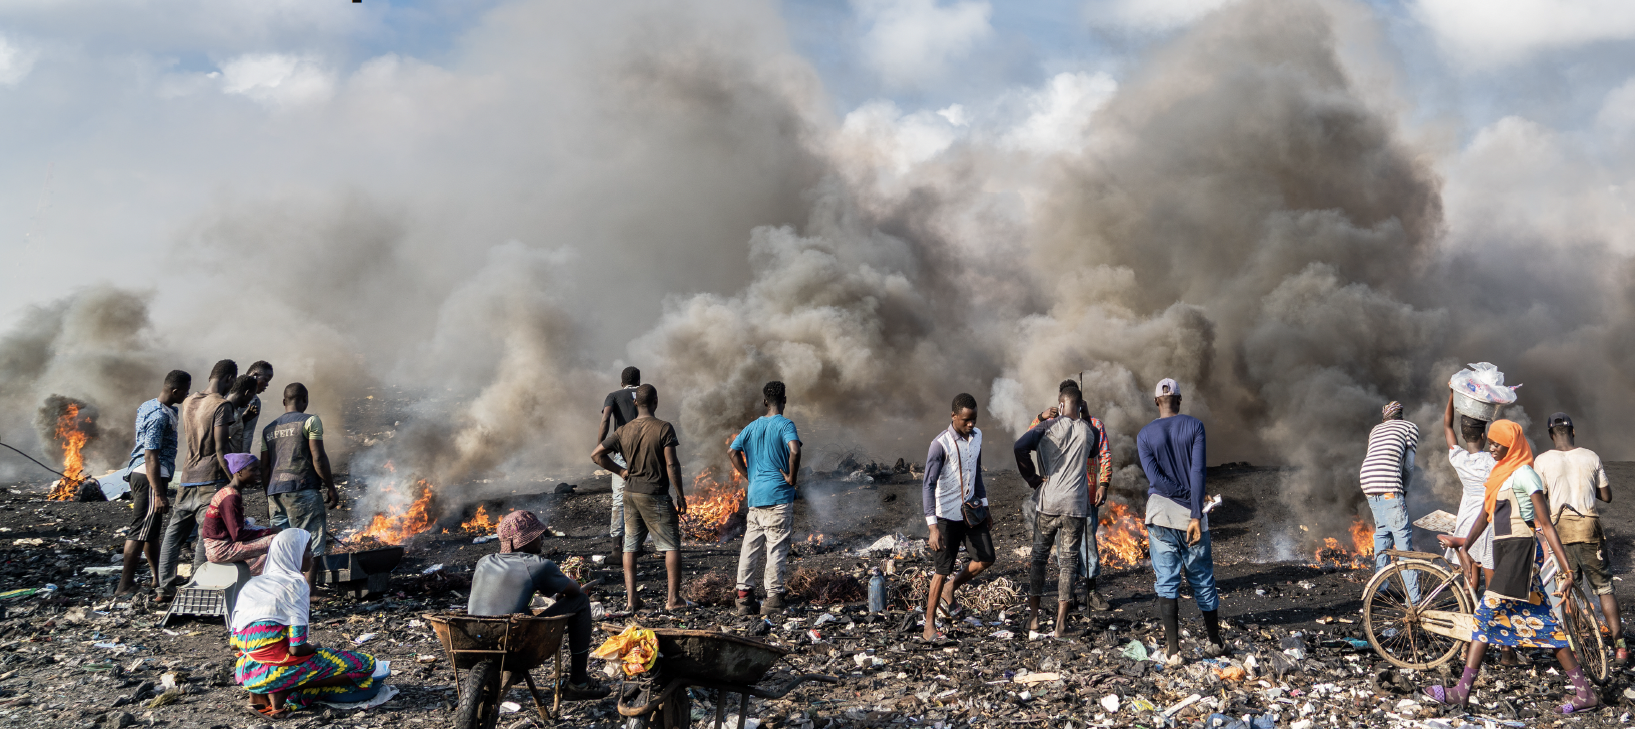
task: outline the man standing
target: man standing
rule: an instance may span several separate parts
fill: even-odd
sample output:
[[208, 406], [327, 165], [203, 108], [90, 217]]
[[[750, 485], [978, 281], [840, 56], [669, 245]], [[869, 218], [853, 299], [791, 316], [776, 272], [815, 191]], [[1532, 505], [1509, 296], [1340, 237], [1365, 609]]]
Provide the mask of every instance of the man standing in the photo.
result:
[[[1090, 426], [1094, 441], [1087, 472], [1092, 474], [1091, 502], [1086, 520], [1084, 536], [1079, 546], [1079, 569], [1076, 578], [1084, 580], [1086, 589], [1085, 612], [1111, 610], [1111, 604], [1099, 593], [1097, 582], [1101, 569], [1097, 536], [1099, 528], [1099, 509], [1104, 503], [1110, 488], [1111, 468], [1110, 449], [1104, 426], [1100, 420], [1089, 415], [1087, 405], [1080, 401], [1081, 416]], [[1023, 502], [1024, 524], [1028, 531], [1032, 532], [1037, 504], [1031, 497]], [[1060, 416], [1059, 408], [1053, 405], [1040, 413], [1030, 425], [1030, 429], [1042, 422]], [[1068, 378], [1059, 384], [1058, 395], [1070, 388], [1080, 388], [1077, 381]]]
[[593, 683], [587, 670], [592, 632], [592, 620], [589, 598], [578, 583], [564, 575], [554, 562], [541, 556], [543, 536], [547, 530], [532, 512], [519, 510], [506, 515], [497, 527], [501, 553], [483, 556], [475, 565], [468, 602], [468, 614], [474, 616], [531, 615], [530, 606], [535, 593], [552, 598], [556, 601], [541, 613], [541, 617], [573, 615], [567, 626], [570, 655], [570, 674], [561, 686], [568, 699], [597, 699], [608, 694], [607, 690]]
[[1619, 613], [1605, 554], [1605, 535], [1598, 518], [1596, 500], [1611, 503], [1612, 494], [1601, 459], [1591, 450], [1576, 446], [1574, 424], [1566, 413], [1557, 412], [1547, 422], [1554, 449], [1536, 455], [1533, 466], [1543, 483], [1556, 531], [1571, 563], [1567, 566], [1574, 575], [1583, 575], [1591, 592], [1598, 596], [1606, 626], [1615, 638], [1617, 660], [1622, 663], [1628, 660], [1628, 651], [1623, 638]]
[[[283, 391], [283, 402], [286, 412], [263, 429], [261, 452], [262, 482], [266, 483], [269, 517], [272, 525], [281, 528], [293, 526], [307, 531], [312, 535], [309, 545], [310, 553], [319, 558], [327, 553], [327, 508], [340, 505], [324, 443], [323, 424], [318, 416], [306, 414], [309, 398], [307, 388], [301, 383], [290, 383]], [[314, 559], [312, 569], [306, 574], [309, 585], [315, 584], [319, 560]]]
[[1205, 496], [1206, 441], [1204, 426], [1198, 419], [1178, 413], [1183, 395], [1174, 379], [1164, 378], [1155, 386], [1154, 399], [1160, 415], [1137, 434], [1137, 449], [1141, 466], [1150, 484], [1145, 520], [1148, 531], [1149, 547], [1165, 640], [1165, 654], [1170, 662], [1180, 662], [1179, 623], [1179, 588], [1183, 573], [1190, 584], [1198, 607], [1203, 615], [1209, 643], [1205, 650], [1212, 658], [1227, 653], [1220, 634], [1218, 610], [1219, 599], [1214, 577], [1209, 526], [1203, 507]]
[[[1082, 418], [1082, 395], [1078, 387], [1070, 387], [1059, 394], [1059, 417], [1042, 422], [1028, 431], [1015, 443], [1014, 452], [1020, 475], [1036, 492], [1037, 507], [1031, 556], [1029, 605], [1031, 616], [1028, 626], [1032, 632], [1041, 626], [1039, 611], [1044, 587], [1046, 566], [1054, 542], [1059, 566], [1058, 603], [1053, 635], [1058, 638], [1067, 637], [1066, 622], [1070, 607], [1080, 548], [1091, 499], [1087, 466], [1093, 446], [1089, 424]], [[1042, 477], [1036, 472], [1031, 454], [1038, 451]]]
[[763, 403], [767, 413], [743, 428], [729, 446], [729, 456], [735, 471], [745, 476], [748, 511], [737, 573], [737, 615], [748, 615], [756, 612], [753, 593], [756, 575], [764, 567], [765, 602], [760, 612], [770, 614], [783, 611], [785, 580], [801, 451], [801, 445], [795, 424], [783, 415], [787, 400], [784, 382], [772, 381], [763, 387]]
[[[1387, 549], [1413, 551], [1411, 530], [1406, 506], [1405, 489], [1413, 468], [1419, 433], [1417, 425], [1403, 418], [1403, 405], [1393, 400], [1382, 409], [1382, 422], [1370, 431], [1366, 454], [1360, 472], [1361, 487], [1373, 513], [1375, 524], [1374, 551], [1377, 571], [1390, 564]], [[1416, 594], [1415, 583], [1408, 584], [1411, 597]]]
[[[598, 444], [606, 439], [609, 434], [637, 417], [635, 391], [640, 383], [641, 375], [639, 368], [630, 365], [621, 372], [621, 388], [605, 396], [597, 439]], [[615, 472], [611, 477], [611, 510], [610, 535], [617, 543], [624, 535], [624, 514], [623, 495], [625, 480]], [[622, 468], [628, 465], [621, 454], [613, 454], [613, 463]]]
[[261, 410], [260, 394], [266, 391], [273, 377], [273, 369], [269, 362], [257, 361], [251, 365], [246, 374], [256, 380], [256, 386], [249, 403], [240, 409], [238, 415], [239, 421], [231, 430], [233, 452], [250, 453], [255, 445], [256, 428]]
[[[928, 591], [923, 638], [928, 641], [936, 640], [935, 622], [941, 606], [946, 604], [947, 616], [951, 618], [958, 612], [954, 602], [955, 591], [994, 563], [996, 555], [991, 535], [991, 515], [984, 514], [980, 524], [971, 525], [964, 514], [967, 503], [986, 511], [989, 505], [981, 469], [981, 431], [975, 427], [978, 411], [974, 396], [961, 392], [952, 402], [950, 427], [933, 440], [928, 453], [922, 491], [922, 504], [929, 531], [928, 547], [933, 554], [934, 572]], [[954, 569], [962, 542], [971, 554], [971, 562], [956, 574]]]
[[[625, 480], [624, 505], [623, 569], [627, 592], [628, 609], [633, 612], [641, 608], [643, 602], [637, 597], [636, 561], [650, 531], [658, 550], [664, 554], [667, 576], [667, 609], [678, 609], [690, 605], [679, 597], [681, 564], [679, 518], [687, 509], [677, 452], [678, 442], [672, 425], [653, 416], [659, 401], [655, 387], [646, 383], [635, 390], [637, 417], [610, 433], [592, 452], [592, 461]], [[623, 455], [629, 466], [620, 467], [611, 459], [613, 454]]]
[[[224, 458], [230, 451], [230, 431], [237, 419], [237, 409], [247, 404], [254, 391], [255, 381], [248, 376], [237, 377], [237, 365], [231, 360], [221, 360], [212, 368], [209, 389], [187, 396], [179, 410], [187, 456], [180, 471], [178, 497], [167, 524], [160, 553], [160, 579], [158, 603], [168, 602], [183, 582], [176, 571], [182, 545], [193, 536], [199, 519], [220, 485], [227, 482], [230, 470]], [[204, 562], [203, 544], [195, 544], [193, 564], [195, 568]]]
[[135, 572], [139, 555], [145, 553], [155, 586], [159, 586], [159, 539], [165, 515], [169, 510], [168, 487], [173, 475], [178, 446], [178, 412], [176, 406], [187, 396], [191, 383], [190, 373], [174, 369], [165, 377], [159, 396], [142, 404], [137, 411], [135, 425], [135, 445], [129, 457], [128, 474], [134, 517], [124, 546], [121, 577], [115, 596], [123, 596], [135, 590]]

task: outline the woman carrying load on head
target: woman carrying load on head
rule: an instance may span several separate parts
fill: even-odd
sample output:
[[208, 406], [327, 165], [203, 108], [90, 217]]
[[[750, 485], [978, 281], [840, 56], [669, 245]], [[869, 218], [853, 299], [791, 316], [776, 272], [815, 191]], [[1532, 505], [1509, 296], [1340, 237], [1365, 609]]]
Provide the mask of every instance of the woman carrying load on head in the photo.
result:
[[1436, 685], [1425, 688], [1425, 694], [1439, 703], [1462, 706], [1467, 704], [1488, 645], [1522, 648], [1553, 648], [1564, 673], [1568, 676], [1576, 695], [1556, 709], [1561, 713], [1573, 713], [1599, 706], [1599, 700], [1579, 666], [1538, 576], [1545, 557], [1539, 538], [1546, 544], [1561, 570], [1558, 597], [1573, 580], [1563, 548], [1551, 522], [1548, 500], [1543, 491], [1542, 481], [1532, 467], [1533, 454], [1518, 423], [1503, 419], [1492, 422], [1486, 436], [1496, 463], [1486, 482], [1485, 507], [1465, 537], [1439, 536], [1444, 547], [1458, 547], [1460, 559], [1469, 570], [1471, 557], [1466, 550], [1491, 525], [1493, 529], [1492, 546], [1494, 569], [1475, 615], [1478, 627], [1472, 635], [1463, 676], [1453, 688]]
[[324, 648], [308, 643], [310, 589], [303, 573], [311, 566], [308, 545], [311, 536], [306, 530], [292, 529], [279, 532], [272, 541], [263, 574], [251, 579], [239, 592], [231, 622], [231, 646], [239, 651], [235, 672], [237, 682], [251, 693], [251, 708], [268, 717], [282, 716], [287, 706], [304, 707], [318, 700], [346, 703], [366, 701], [376, 696], [385, 679], [372, 677], [376, 667], [374, 658], [368, 654]]

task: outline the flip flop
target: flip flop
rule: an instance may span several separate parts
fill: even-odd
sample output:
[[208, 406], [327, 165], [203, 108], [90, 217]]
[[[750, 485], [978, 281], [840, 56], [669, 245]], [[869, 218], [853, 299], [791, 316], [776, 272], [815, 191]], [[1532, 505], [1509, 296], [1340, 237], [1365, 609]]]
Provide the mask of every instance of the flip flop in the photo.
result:
[[268, 705], [239, 705], [245, 711], [260, 718], [273, 721], [281, 721], [287, 718], [293, 712], [293, 708], [287, 707], [283, 709], [275, 711]]

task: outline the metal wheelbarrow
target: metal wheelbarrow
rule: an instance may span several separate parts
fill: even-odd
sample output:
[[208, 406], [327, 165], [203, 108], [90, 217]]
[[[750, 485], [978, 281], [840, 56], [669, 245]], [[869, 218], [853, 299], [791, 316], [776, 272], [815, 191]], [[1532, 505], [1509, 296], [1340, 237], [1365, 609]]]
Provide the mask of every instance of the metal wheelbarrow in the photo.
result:
[[[562, 668], [561, 643], [571, 614], [543, 617], [521, 615], [497, 616], [477, 616], [424, 614], [424, 618], [430, 622], [454, 670], [458, 695], [454, 726], [458, 729], [492, 729], [497, 721], [500, 703], [519, 678], [524, 679], [541, 719], [550, 722], [556, 717], [560, 705]], [[530, 672], [554, 656], [553, 697], [550, 710], [546, 710]]]
[[[716, 690], [715, 716], [711, 727], [721, 727], [724, 722], [726, 693], [736, 693], [739, 697], [737, 729], [744, 729], [749, 697], [777, 700], [807, 681], [837, 683], [834, 677], [813, 674], [795, 675], [777, 687], [755, 685], [773, 665], [791, 651], [761, 641], [713, 631], [668, 629], [654, 629], [659, 645], [660, 655], [649, 678], [639, 682], [627, 681], [621, 690], [618, 706], [620, 715], [628, 718], [627, 729], [685, 729], [691, 726], [691, 699], [687, 689], [694, 687]], [[602, 626], [615, 634], [623, 629], [618, 626]]]

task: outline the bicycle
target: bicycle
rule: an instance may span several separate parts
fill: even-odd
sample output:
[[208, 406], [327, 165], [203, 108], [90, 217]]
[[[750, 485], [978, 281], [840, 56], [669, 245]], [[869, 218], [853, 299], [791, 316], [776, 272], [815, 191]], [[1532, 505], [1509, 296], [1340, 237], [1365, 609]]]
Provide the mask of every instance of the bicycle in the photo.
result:
[[[1423, 670], [1441, 666], [1458, 655], [1478, 627], [1474, 613], [1478, 600], [1462, 576], [1441, 554], [1387, 549], [1388, 566], [1378, 571], [1364, 587], [1363, 624], [1365, 635], [1376, 653], [1396, 667]], [[1599, 607], [1589, 601], [1577, 583], [1569, 585], [1559, 615], [1570, 646], [1583, 666], [1585, 674], [1598, 684], [1608, 680], [1611, 663], [1601, 628]], [[1418, 592], [1417, 600], [1408, 595]]]

